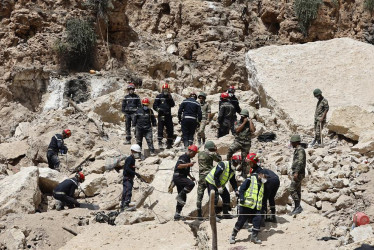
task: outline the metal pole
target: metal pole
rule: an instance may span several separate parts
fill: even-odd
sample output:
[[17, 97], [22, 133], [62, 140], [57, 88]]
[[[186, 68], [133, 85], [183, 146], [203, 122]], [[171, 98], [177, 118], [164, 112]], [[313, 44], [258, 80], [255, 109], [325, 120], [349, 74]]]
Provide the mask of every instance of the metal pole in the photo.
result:
[[212, 250], [216, 250], [218, 249], [217, 242], [217, 233], [216, 218], [214, 202], [215, 198], [215, 191], [211, 189], [210, 196], [209, 211], [210, 223], [212, 231]]
[[321, 146], [323, 146], [323, 141], [322, 128], [322, 122], [320, 122], [320, 136], [321, 142]]

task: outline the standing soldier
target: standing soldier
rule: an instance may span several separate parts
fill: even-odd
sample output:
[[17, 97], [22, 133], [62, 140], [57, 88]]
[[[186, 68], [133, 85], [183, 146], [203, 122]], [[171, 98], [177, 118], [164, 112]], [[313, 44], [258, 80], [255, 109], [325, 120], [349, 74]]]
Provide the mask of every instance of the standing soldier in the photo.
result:
[[213, 141], [207, 141], [205, 144], [205, 150], [200, 152], [199, 152], [198, 156], [199, 172], [199, 177], [197, 195], [197, 206], [198, 216], [201, 221], [202, 217], [202, 202], [205, 190], [206, 188], [207, 190], [207, 184], [205, 180], [206, 177], [212, 169], [213, 167], [213, 161], [219, 162], [222, 161], [222, 157], [217, 153], [217, 149], [216, 146]]
[[229, 98], [229, 94], [225, 92], [221, 94], [221, 96], [222, 104], [220, 105], [218, 117], [218, 138], [222, 137], [228, 134], [229, 134], [230, 129], [234, 123], [234, 122], [236, 118], [235, 107], [230, 103]]
[[260, 230], [261, 222], [261, 213], [263, 201], [264, 189], [264, 184], [267, 181], [265, 176], [261, 172], [260, 174], [254, 173], [244, 181], [239, 190], [239, 216], [231, 235], [230, 240], [229, 239], [230, 244], [234, 244], [236, 241], [235, 239], [237, 234], [242, 228], [248, 219], [252, 219], [253, 228], [252, 229], [251, 239], [250, 240], [256, 244], [261, 244], [261, 240], [258, 239], [258, 234]]
[[62, 133], [63, 134], [55, 134], [51, 139], [50, 143], [48, 147], [47, 156], [48, 164], [49, 168], [54, 169], [58, 171], [60, 171], [60, 161], [58, 157], [59, 153], [63, 154], [67, 154], [68, 149], [64, 144], [64, 139], [69, 138], [71, 135], [71, 131], [68, 129], [64, 129]]
[[206, 101], [206, 96], [207, 96], [204, 92], [200, 92], [199, 96], [198, 97], [200, 101], [201, 108], [202, 114], [202, 119], [200, 123], [198, 132], [197, 137], [199, 146], [200, 148], [201, 144], [205, 144], [205, 138], [206, 140], [205, 133], [205, 128], [206, 126], [209, 122], [211, 118], [211, 110], [210, 103], [209, 105]]
[[329, 106], [328, 102], [322, 95], [322, 91], [319, 89], [315, 89], [313, 92], [314, 95], [318, 100], [315, 112], [314, 119], [314, 125], [315, 135], [314, 140], [310, 143], [310, 147], [316, 144], [321, 145], [322, 141], [321, 140], [321, 135], [323, 127], [326, 122], [326, 117], [329, 110]]
[[211, 190], [215, 190], [216, 193], [214, 203], [216, 211], [216, 214], [218, 214], [217, 208], [218, 200], [218, 195], [221, 196], [223, 203], [222, 209], [223, 211], [223, 218], [231, 218], [231, 216], [228, 212], [230, 208], [230, 194], [226, 187], [226, 183], [230, 182], [231, 186], [235, 191], [236, 195], [238, 194], [237, 189], [237, 183], [235, 179], [235, 171], [237, 166], [239, 166], [241, 159], [240, 155], [236, 155], [232, 157], [231, 161], [222, 161], [218, 163], [216, 167], [211, 170], [205, 179], [207, 183], [208, 188], [208, 192], [210, 195]]
[[306, 155], [304, 148], [300, 145], [301, 140], [300, 135], [296, 134], [297, 135], [292, 135], [290, 141], [293, 148], [295, 148], [294, 153], [292, 167], [292, 174], [291, 178], [292, 178], [289, 190], [292, 198], [294, 200], [295, 206], [294, 210], [291, 213], [292, 215], [301, 213], [303, 210], [300, 204], [301, 200], [301, 183], [304, 177], [305, 177]]
[[194, 136], [197, 126], [197, 124], [201, 122], [202, 116], [201, 107], [199, 103], [196, 101], [197, 97], [195, 93], [191, 93], [190, 96], [181, 103], [178, 111], [178, 115], [179, 123], [181, 124], [182, 130], [184, 147], [187, 148], [188, 146], [193, 144]]
[[138, 109], [135, 115], [134, 124], [136, 128], [136, 140], [138, 145], [142, 148], [142, 141], [144, 136], [146, 140], [148, 145], [148, 147], [151, 155], [155, 155], [155, 151], [153, 143], [153, 139], [152, 126], [155, 127], [156, 125], [156, 120], [153, 111], [149, 108], [150, 102], [148, 98], [143, 98], [142, 101], [142, 107]]
[[163, 142], [162, 144], [163, 137], [163, 133], [164, 127], [166, 127], [167, 139], [167, 144], [166, 148], [169, 149], [172, 147], [173, 140], [174, 128], [172, 119], [171, 108], [175, 106], [175, 103], [171, 95], [169, 85], [166, 83], [162, 85], [162, 93], [156, 96], [155, 101], [153, 105], [153, 109], [158, 113], [158, 140], [159, 148], [163, 148]]
[[[190, 169], [196, 162], [191, 162], [191, 158], [195, 157], [198, 152], [197, 146], [191, 144], [188, 148], [188, 152], [184, 154], [179, 157], [174, 169], [173, 180], [177, 188], [178, 194], [176, 198], [177, 202], [176, 208], [176, 212], [174, 218], [176, 220], [181, 220], [181, 212], [186, 202], [187, 198], [187, 194], [191, 192], [195, 185], [195, 179], [190, 173]], [[187, 176], [190, 177], [191, 178], [187, 178]]]
[[135, 86], [133, 83], [129, 83], [127, 87], [128, 93], [129, 94], [124, 97], [122, 104], [122, 111], [125, 115], [126, 123], [126, 140], [124, 144], [131, 144], [131, 125], [134, 121], [135, 111], [136, 113], [137, 109], [141, 107], [140, 97], [136, 94], [134, 93], [135, 91]]
[[[249, 117], [249, 111], [245, 109], [244, 109], [240, 112], [241, 118], [239, 122], [235, 122], [235, 132], [236, 132], [234, 141], [230, 146], [228, 150], [227, 156], [227, 160], [231, 158], [233, 154], [239, 150], [241, 150], [242, 159], [244, 160], [248, 154], [251, 146], [251, 134], [255, 132], [256, 130], [253, 123]], [[242, 173], [246, 176], [247, 171], [245, 162], [243, 162], [242, 165]]]

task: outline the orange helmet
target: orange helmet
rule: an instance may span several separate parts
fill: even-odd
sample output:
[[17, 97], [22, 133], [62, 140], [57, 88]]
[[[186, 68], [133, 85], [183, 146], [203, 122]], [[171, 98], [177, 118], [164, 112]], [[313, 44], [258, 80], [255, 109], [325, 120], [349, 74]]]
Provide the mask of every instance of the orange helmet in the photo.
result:
[[198, 151], [198, 147], [195, 145], [191, 145], [188, 147], [188, 151], [189, 150], [193, 151], [197, 153]]
[[246, 162], [252, 162], [256, 164], [260, 161], [259, 160], [258, 156], [254, 153], [249, 153], [251, 154], [248, 154], [246, 158]]
[[166, 83], [165, 82], [162, 86], [162, 89], [170, 89], [169, 85]]
[[226, 92], [225, 92], [221, 94], [221, 99], [226, 100], [229, 98], [229, 94]]
[[127, 89], [135, 89], [135, 85], [133, 83], [129, 83], [127, 86]]
[[144, 105], [148, 106], [150, 103], [149, 99], [147, 98], [143, 98], [141, 103]]
[[63, 133], [65, 133], [67, 137], [70, 137], [71, 135], [71, 130], [69, 129], [65, 129], [64, 128]]

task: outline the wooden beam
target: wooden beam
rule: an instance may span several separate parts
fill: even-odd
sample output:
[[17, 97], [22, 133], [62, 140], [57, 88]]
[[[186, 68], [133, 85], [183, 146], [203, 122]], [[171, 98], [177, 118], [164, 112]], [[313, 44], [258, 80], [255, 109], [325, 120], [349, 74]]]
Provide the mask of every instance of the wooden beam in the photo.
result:
[[209, 211], [210, 223], [212, 231], [212, 250], [216, 250], [218, 249], [217, 240], [217, 232], [216, 217], [214, 199], [215, 201], [215, 191], [213, 190], [211, 190], [210, 194]]

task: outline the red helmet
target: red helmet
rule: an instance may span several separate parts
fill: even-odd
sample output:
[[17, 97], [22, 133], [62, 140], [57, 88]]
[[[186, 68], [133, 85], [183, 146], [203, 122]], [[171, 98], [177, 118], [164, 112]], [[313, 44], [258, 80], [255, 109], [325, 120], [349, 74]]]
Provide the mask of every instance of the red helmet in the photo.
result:
[[78, 172], [77, 175], [77, 177], [82, 183], [85, 179], [85, 177], [83, 173], [82, 172]]
[[133, 83], [129, 83], [127, 86], [127, 89], [135, 89], [135, 85]]
[[170, 88], [168, 84], [166, 83], [162, 85], [162, 89], [169, 89]]
[[235, 87], [234, 86], [230, 86], [229, 89], [230, 90], [235, 90]]
[[255, 153], [251, 153], [249, 154], [248, 154], [246, 158], [246, 162], [250, 162], [248, 161], [252, 162], [256, 164], [259, 162], [259, 159]]
[[231, 160], [234, 161], [241, 161], [242, 159], [241, 155], [235, 155], [233, 156], [232, 156]]
[[198, 147], [195, 145], [190, 145], [188, 148], [188, 150], [190, 150], [197, 153], [198, 151]]
[[69, 129], [65, 129], [64, 128], [63, 133], [65, 133], [67, 137], [70, 137], [71, 135], [71, 130]]
[[144, 105], [148, 105], [147, 106], [151, 103], [150, 102], [148, 98], [143, 98], [141, 103]]
[[229, 98], [229, 94], [225, 92], [221, 94], [221, 99], [226, 100]]
[[235, 87], [234, 86], [230, 86], [227, 91], [229, 93], [234, 93], [235, 91]]

